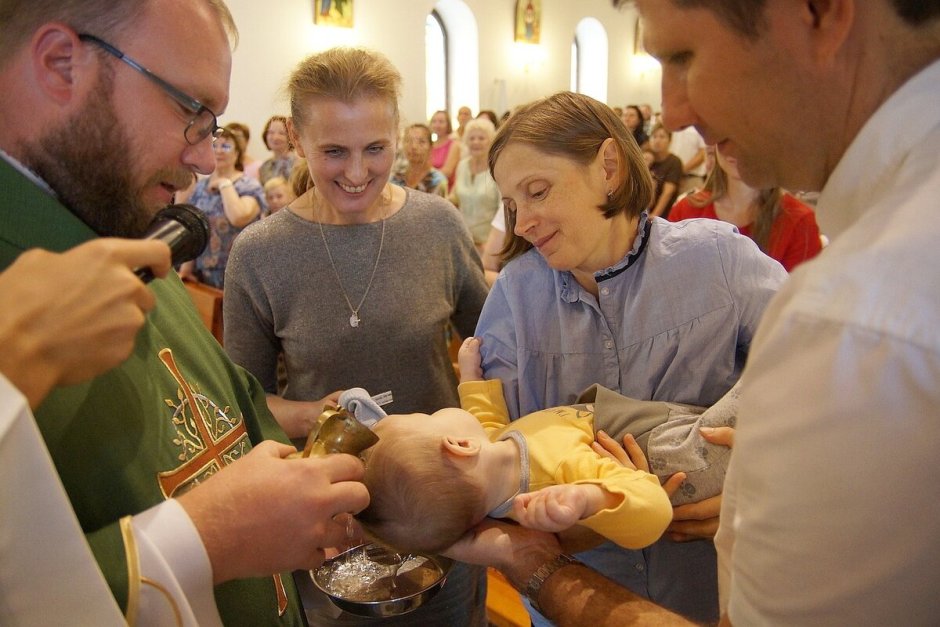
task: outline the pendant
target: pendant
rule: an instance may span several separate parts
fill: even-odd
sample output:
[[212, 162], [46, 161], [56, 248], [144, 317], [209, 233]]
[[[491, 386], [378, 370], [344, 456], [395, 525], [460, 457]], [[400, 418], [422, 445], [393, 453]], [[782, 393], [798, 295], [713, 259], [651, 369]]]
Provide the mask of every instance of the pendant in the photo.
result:
[[358, 327], [360, 322], [360, 318], [358, 317], [357, 313], [353, 313], [349, 318], [349, 322], [350, 326], [354, 328]]

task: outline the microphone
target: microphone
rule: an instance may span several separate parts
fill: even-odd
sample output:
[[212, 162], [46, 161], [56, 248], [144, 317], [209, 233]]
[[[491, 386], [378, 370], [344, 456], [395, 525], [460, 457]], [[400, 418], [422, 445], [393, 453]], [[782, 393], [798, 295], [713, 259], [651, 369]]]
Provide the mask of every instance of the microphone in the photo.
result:
[[[194, 259], [200, 255], [207, 245], [209, 233], [209, 224], [201, 211], [189, 204], [173, 204], [165, 207], [157, 213], [143, 238], [161, 240], [170, 247], [174, 266]], [[150, 267], [136, 268], [134, 272], [145, 284], [155, 279]]]

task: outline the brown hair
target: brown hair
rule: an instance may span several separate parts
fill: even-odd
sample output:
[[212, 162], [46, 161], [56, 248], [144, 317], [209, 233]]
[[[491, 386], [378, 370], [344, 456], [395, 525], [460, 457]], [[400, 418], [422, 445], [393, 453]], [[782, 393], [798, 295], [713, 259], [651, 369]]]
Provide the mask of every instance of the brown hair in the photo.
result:
[[240, 135], [243, 140], [245, 151], [250, 139], [250, 129], [246, 124], [239, 122], [229, 122], [223, 126], [233, 131], [237, 136]]
[[[281, 122], [284, 126], [286, 131], [288, 127], [288, 120], [286, 116], [282, 115], [272, 115], [267, 121], [264, 126], [262, 133], [262, 139], [266, 148], [270, 149], [266, 136], [272, 124], [276, 122]], [[288, 150], [293, 150], [294, 146], [288, 132]]]
[[223, 139], [229, 139], [234, 145], [236, 152], [236, 157], [234, 166], [237, 171], [243, 172], [244, 170], [243, 158], [244, 154], [244, 146], [240, 138], [228, 127], [223, 127], [218, 133], [213, 142]]
[[485, 501], [482, 487], [471, 481], [463, 471], [451, 462], [443, 449], [440, 436], [412, 434], [402, 430], [397, 433], [382, 432], [379, 442], [368, 451], [364, 481], [371, 498], [369, 506], [357, 516], [367, 531], [385, 543], [403, 552], [437, 553], [451, 545], [485, 517]]
[[[40, 25], [55, 21], [66, 23], [80, 33], [89, 33], [105, 39], [133, 28], [137, 20], [147, 8], [148, 2], [137, 0], [0, 0], [0, 66], [13, 57], [16, 50], [26, 43]], [[222, 0], [203, 0], [217, 15], [233, 47], [238, 44], [238, 31], [229, 9]]]
[[[778, 186], [759, 190], [757, 202], [757, 210], [751, 237], [762, 251], [767, 254], [769, 249], [770, 235], [773, 224], [780, 212], [783, 192]], [[708, 176], [702, 190], [688, 196], [688, 201], [693, 207], [701, 208], [718, 200], [727, 194], [728, 186], [728, 176], [717, 162]]]
[[[755, 41], [767, 26], [765, 11], [766, 0], [673, 0], [674, 4], [684, 9], [701, 8], [712, 11], [722, 22], [743, 36]], [[940, 0], [890, 0], [895, 12], [910, 26], [917, 27], [940, 16]], [[633, 0], [613, 0], [614, 7], [629, 5]]]
[[[609, 106], [585, 95], [569, 92], [561, 92], [520, 107], [499, 127], [489, 151], [488, 164], [492, 175], [503, 148], [512, 143], [524, 143], [541, 152], [566, 158], [585, 167], [596, 158], [602, 144], [609, 138], [614, 139], [621, 170], [620, 184], [599, 209], [608, 220], [621, 212], [631, 218], [639, 215], [652, 203], [654, 186], [651, 175], [639, 149], [630, 132]], [[505, 263], [530, 249], [533, 245], [514, 233], [515, 213], [507, 210], [505, 214], [506, 226], [506, 243], [500, 254]]]
[[450, 116], [447, 111], [443, 110], [438, 110], [433, 113], [429, 121], [433, 120], [434, 116], [439, 114], [443, 114], [445, 118], [446, 122], [446, 132], [448, 136], [453, 132], [452, 122]]

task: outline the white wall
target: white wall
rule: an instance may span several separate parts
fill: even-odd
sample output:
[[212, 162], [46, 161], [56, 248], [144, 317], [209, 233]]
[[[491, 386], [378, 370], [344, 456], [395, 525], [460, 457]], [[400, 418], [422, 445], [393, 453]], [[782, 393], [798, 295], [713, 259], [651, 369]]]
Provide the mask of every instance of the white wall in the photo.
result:
[[[249, 152], [258, 158], [268, 155], [260, 137], [264, 122], [274, 113], [289, 114], [283, 86], [294, 66], [308, 54], [339, 44], [365, 46], [385, 53], [403, 75], [402, 119], [406, 121], [424, 121], [425, 99], [424, 76], [424, 39], [425, 19], [437, 0], [354, 0], [354, 29], [325, 28], [313, 25], [313, 0], [227, 0], [240, 31], [240, 43], [234, 53], [231, 98], [222, 122], [240, 121], [250, 125], [252, 136]], [[632, 9], [614, 10], [610, 0], [542, 0], [541, 59], [525, 65], [513, 40], [515, 0], [463, 0], [475, 17], [479, 34], [479, 108], [494, 109], [500, 115], [504, 110], [569, 87], [570, 71], [570, 49], [578, 23], [585, 17], [597, 18], [606, 29], [609, 43], [608, 102], [612, 105], [647, 102], [659, 109], [659, 70], [646, 68], [633, 57], [636, 14]], [[465, 103], [454, 103], [455, 109]]]

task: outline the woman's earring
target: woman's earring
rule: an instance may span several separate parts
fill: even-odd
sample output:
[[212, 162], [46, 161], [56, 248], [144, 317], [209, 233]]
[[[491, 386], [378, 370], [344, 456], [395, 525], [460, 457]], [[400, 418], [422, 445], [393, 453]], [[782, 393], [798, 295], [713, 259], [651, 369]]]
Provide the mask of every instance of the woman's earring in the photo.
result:
[[607, 192], [607, 196], [608, 200], [612, 200], [613, 192], [612, 190], [608, 190]]

